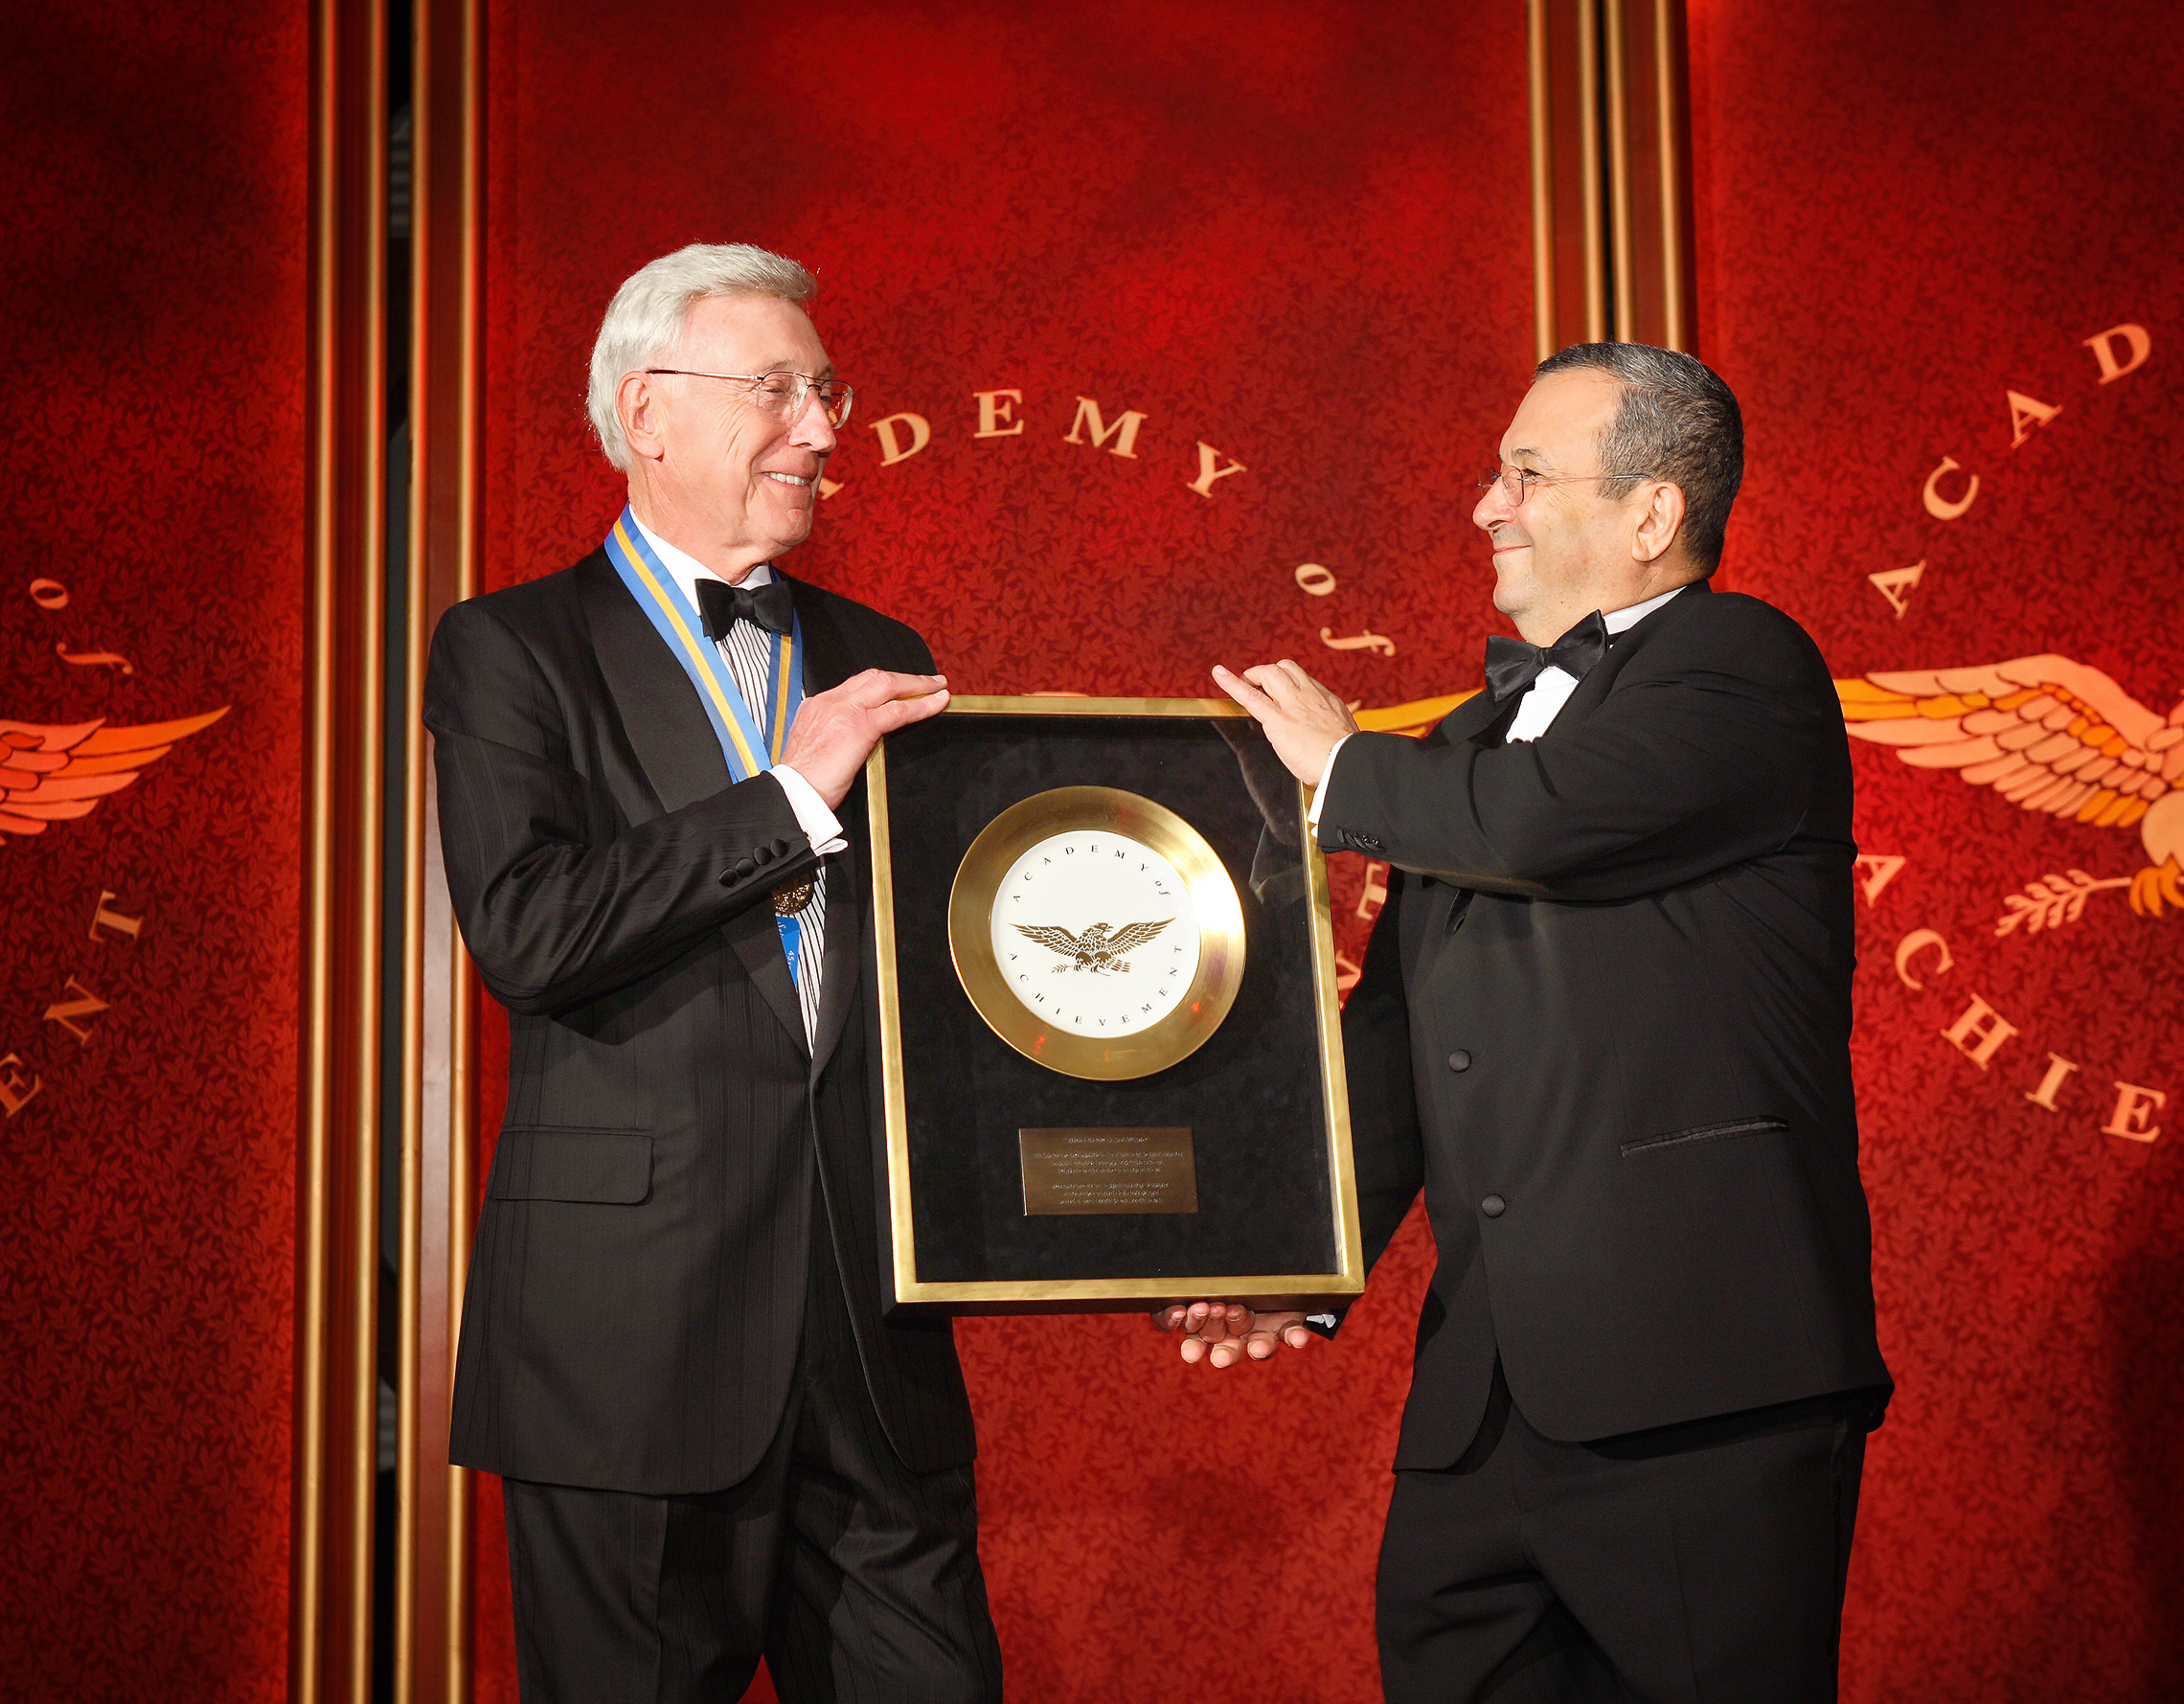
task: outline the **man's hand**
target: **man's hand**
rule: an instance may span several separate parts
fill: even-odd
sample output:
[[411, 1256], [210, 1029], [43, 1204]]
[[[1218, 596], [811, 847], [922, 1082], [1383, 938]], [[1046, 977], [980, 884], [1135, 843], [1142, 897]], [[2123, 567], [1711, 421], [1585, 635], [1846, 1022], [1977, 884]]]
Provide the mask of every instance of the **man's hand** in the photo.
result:
[[853, 676], [826, 692], [805, 699], [796, 713], [784, 747], [782, 762], [797, 771], [824, 800], [830, 810], [837, 809], [881, 736], [940, 713], [948, 703], [944, 676], [898, 673], [873, 669]]
[[1317, 785], [1335, 743], [1358, 728], [1345, 702], [1289, 659], [1279, 663], [1249, 668], [1240, 676], [1218, 664], [1211, 670], [1218, 686], [1260, 722], [1275, 751], [1290, 773], [1308, 785]]
[[1255, 1360], [1270, 1359], [1282, 1343], [1300, 1350], [1314, 1339], [1300, 1312], [1256, 1314], [1249, 1307], [1234, 1303], [1201, 1302], [1165, 1306], [1151, 1315], [1156, 1329], [1185, 1331], [1180, 1347], [1181, 1357], [1191, 1365], [1206, 1359], [1216, 1369], [1226, 1368], [1246, 1357]]

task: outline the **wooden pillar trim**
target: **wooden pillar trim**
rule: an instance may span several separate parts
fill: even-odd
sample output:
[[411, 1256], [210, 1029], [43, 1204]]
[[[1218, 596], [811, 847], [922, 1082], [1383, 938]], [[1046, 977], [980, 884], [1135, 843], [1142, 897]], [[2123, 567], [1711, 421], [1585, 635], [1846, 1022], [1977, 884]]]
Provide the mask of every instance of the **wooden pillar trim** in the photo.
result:
[[394, 1696], [398, 1704], [465, 1704], [470, 1694], [471, 1567], [467, 1474], [446, 1465], [454, 1359], [474, 1201], [476, 980], [456, 930], [441, 860], [421, 698], [430, 635], [442, 613], [478, 591], [480, 328], [484, 21], [482, 0], [418, 0], [414, 16], [411, 421], [408, 604], [404, 614], [409, 739], [402, 798], [404, 860], [402, 1302]]
[[1692, 281], [1688, 90], [1683, 0], [1532, 0], [1529, 11], [1537, 350], [1541, 357], [1574, 342], [1619, 338], [1690, 350], [1695, 327]]
[[290, 1697], [299, 1704], [367, 1704], [370, 1697], [373, 1522], [376, 1436], [377, 1161], [384, 507], [385, 29], [383, 0], [317, 0], [312, 16], [310, 299], [307, 495], [310, 556], [306, 691], [307, 807], [297, 1248], [296, 1385], [292, 1504]]

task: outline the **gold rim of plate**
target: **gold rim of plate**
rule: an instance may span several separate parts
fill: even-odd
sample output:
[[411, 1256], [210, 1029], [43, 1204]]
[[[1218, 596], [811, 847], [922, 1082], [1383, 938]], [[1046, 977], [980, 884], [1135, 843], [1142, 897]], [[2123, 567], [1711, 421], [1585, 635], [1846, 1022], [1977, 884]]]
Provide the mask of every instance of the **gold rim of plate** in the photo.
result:
[[[1241, 903], [1230, 875], [1210, 844], [1180, 815], [1150, 799], [1109, 786], [1072, 786], [1041, 792], [1003, 810], [975, 838], [959, 867], [949, 897], [948, 926], [951, 954], [960, 983], [979, 1015], [998, 1038], [1022, 1056], [1061, 1074], [1088, 1080], [1126, 1080], [1149, 1076], [1185, 1059], [1207, 1042], [1228, 1015], [1242, 981], [1245, 944]], [[990, 911], [1007, 872], [1027, 849], [1054, 835], [1086, 829], [1119, 833], [1160, 854], [1183, 875], [1198, 920], [1200, 956], [1194, 980], [1172, 1012], [1126, 1040], [1076, 1034], [1046, 1022], [1016, 997], [992, 953]]]

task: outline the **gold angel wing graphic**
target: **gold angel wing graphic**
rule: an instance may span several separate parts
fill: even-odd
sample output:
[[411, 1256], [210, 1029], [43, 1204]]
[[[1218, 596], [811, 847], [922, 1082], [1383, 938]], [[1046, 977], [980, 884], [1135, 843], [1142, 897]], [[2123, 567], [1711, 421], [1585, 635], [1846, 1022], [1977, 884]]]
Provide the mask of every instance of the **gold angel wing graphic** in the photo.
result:
[[1162, 931], [1172, 919], [1154, 921], [1130, 923], [1116, 931], [1112, 937], [1102, 944], [1102, 959], [1119, 959], [1136, 947], [1149, 942]]
[[0, 834], [41, 834], [52, 822], [80, 819], [95, 809], [102, 798], [133, 784], [145, 767], [168, 754], [177, 742], [204, 729], [227, 714], [228, 706], [208, 714], [163, 723], [125, 727], [108, 727], [103, 719], [59, 726], [0, 720]]
[[2164, 904], [2184, 909], [2184, 704], [2164, 716], [2138, 703], [2104, 672], [2058, 655], [2044, 654], [1969, 668], [1877, 673], [1835, 682], [1848, 732], [1856, 738], [1896, 747], [1902, 761], [1921, 768], [1954, 769], [1967, 784], [1990, 786], [2021, 807], [2098, 829], [2137, 829], [2149, 863], [2129, 879], [2129, 901], [2141, 915], [2159, 915]]

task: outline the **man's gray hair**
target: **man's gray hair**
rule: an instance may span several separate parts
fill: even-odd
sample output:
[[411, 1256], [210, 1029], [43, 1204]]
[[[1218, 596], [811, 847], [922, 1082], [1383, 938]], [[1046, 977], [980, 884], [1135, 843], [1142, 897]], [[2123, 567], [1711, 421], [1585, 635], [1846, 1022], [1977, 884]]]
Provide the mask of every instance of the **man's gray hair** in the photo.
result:
[[1621, 405], [1597, 447], [1603, 473], [1623, 476], [1600, 481], [1602, 494], [1616, 499], [1627, 496], [1641, 479], [1656, 479], [1675, 484], [1683, 492], [1687, 510], [1681, 533], [1688, 553], [1708, 576], [1718, 566], [1729, 513], [1743, 472], [1743, 437], [1740, 406], [1727, 384], [1706, 365], [1686, 353], [1636, 343], [1607, 342], [1572, 345], [1537, 365], [1536, 378], [1581, 368], [1611, 374], [1622, 385]]
[[710, 297], [751, 295], [773, 297], [805, 307], [816, 297], [818, 286], [810, 272], [795, 261], [750, 244], [692, 244], [650, 261], [623, 283], [607, 307], [591, 354], [587, 405], [590, 423], [609, 462], [626, 473], [634, 462], [616, 412], [616, 394], [625, 375], [665, 361], [681, 340], [695, 304]]

